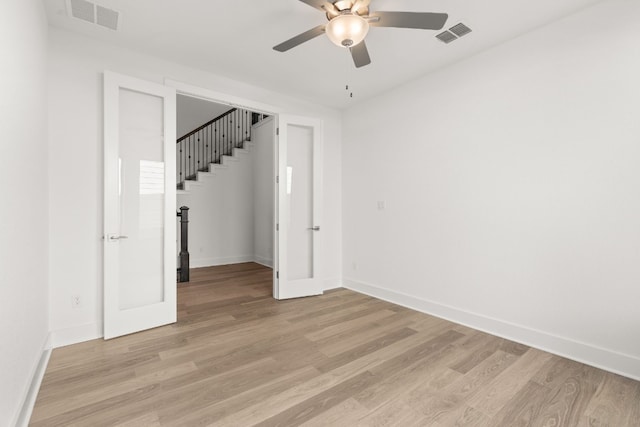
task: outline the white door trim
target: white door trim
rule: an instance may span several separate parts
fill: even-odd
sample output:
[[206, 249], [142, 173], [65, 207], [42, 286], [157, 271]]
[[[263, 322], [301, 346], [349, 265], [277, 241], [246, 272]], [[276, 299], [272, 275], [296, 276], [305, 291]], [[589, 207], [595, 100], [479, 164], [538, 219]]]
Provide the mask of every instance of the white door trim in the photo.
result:
[[192, 85], [168, 78], [163, 81], [166, 86], [174, 88], [178, 93], [191, 96], [209, 101], [230, 105], [232, 107], [247, 109], [256, 112], [264, 113], [272, 115], [276, 115], [284, 111], [282, 108], [277, 106], [267, 104], [252, 100]]
[[[164, 84], [175, 89], [178, 94], [187, 95], [208, 101], [220, 103], [229, 105], [233, 107], [245, 109], [256, 112], [272, 115], [278, 118], [283, 111], [282, 107], [267, 104], [252, 100], [212, 90], [171, 79], [165, 78]], [[276, 181], [276, 176], [273, 177], [274, 193], [273, 191], [274, 221], [272, 225], [274, 239], [273, 246], [274, 250], [273, 263], [273, 288], [274, 296], [276, 296], [278, 280], [277, 274], [279, 262], [278, 261], [278, 232], [277, 228], [278, 214], [278, 189]], [[277, 176], [278, 170], [278, 139], [276, 134], [277, 128], [277, 121], [274, 127], [274, 146], [273, 161], [274, 171]]]

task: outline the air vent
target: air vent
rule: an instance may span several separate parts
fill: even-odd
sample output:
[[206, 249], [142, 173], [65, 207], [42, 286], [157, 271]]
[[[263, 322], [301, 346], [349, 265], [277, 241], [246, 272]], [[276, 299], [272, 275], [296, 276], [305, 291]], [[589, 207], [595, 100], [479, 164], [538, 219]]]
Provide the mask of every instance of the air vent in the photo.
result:
[[69, 15], [75, 18], [113, 30], [117, 30], [119, 22], [119, 12], [109, 9], [86, 0], [67, 0], [67, 4]]
[[445, 31], [435, 36], [444, 43], [449, 43], [457, 39], [455, 35], [448, 31]]
[[118, 24], [119, 12], [97, 5], [96, 22], [97, 24], [112, 30], [117, 30]]
[[437, 34], [436, 38], [447, 44], [471, 32], [472, 31], [469, 27], [462, 23], [459, 23], [441, 33]]
[[450, 28], [449, 31], [450, 31], [456, 35], [456, 36], [461, 37], [471, 32], [472, 30], [468, 27], [462, 23], [460, 23]]
[[85, 0], [70, 0], [70, 6], [71, 16], [91, 23], [95, 23], [95, 13], [94, 4], [89, 2]]

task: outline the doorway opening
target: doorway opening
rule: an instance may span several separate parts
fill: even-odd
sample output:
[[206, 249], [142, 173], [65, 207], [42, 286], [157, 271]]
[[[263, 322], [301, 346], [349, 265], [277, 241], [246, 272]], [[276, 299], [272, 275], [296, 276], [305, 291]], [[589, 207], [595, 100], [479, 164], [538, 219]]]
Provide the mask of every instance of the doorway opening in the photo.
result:
[[[176, 136], [176, 179], [177, 185], [176, 208], [188, 207], [188, 240], [190, 279], [197, 280], [212, 272], [236, 271], [238, 267], [251, 268], [251, 263], [273, 270], [275, 257], [275, 201], [276, 197], [275, 168], [276, 126], [273, 114], [240, 107], [187, 94], [177, 93]], [[178, 221], [176, 249], [179, 267], [182, 235]]]

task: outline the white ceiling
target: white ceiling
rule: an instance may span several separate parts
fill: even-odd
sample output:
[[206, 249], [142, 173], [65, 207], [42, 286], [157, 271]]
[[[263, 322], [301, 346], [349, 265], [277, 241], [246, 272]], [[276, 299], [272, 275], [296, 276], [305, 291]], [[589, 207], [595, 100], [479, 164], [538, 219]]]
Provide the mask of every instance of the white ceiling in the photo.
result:
[[[373, 63], [358, 70], [354, 67], [349, 52], [332, 44], [324, 35], [284, 53], [273, 51], [272, 46], [327, 21], [321, 12], [296, 0], [94, 0], [97, 4], [121, 12], [119, 31], [113, 31], [68, 16], [65, 0], [44, 0], [51, 25], [184, 64], [247, 83], [331, 107], [344, 108], [421, 76], [433, 70], [455, 62], [575, 12], [601, 0], [372, 0], [371, 11], [407, 11], [444, 12], [450, 14], [446, 29], [462, 21], [474, 31], [451, 44], [444, 44], [433, 37], [439, 32], [391, 28], [371, 28], [366, 40]], [[349, 84], [354, 97], [350, 98], [344, 84]]]

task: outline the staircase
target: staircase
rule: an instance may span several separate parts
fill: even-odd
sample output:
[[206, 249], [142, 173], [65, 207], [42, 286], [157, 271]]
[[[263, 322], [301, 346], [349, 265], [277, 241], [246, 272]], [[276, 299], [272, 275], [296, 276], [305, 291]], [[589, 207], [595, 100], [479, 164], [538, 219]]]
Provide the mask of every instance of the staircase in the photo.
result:
[[[231, 151], [217, 151], [217, 139], [213, 147], [207, 145], [208, 137], [201, 137], [200, 142], [205, 139], [204, 150], [213, 148], [213, 155], [209, 154], [201, 159], [219, 161], [206, 163], [206, 169], [202, 167], [182, 182], [181, 188], [177, 190], [176, 205], [189, 207], [188, 214], [189, 227], [188, 246], [190, 268], [196, 268], [252, 261], [271, 266], [273, 262], [274, 208], [275, 192], [274, 179], [275, 117], [257, 117], [256, 124], [251, 127], [251, 141], [243, 134], [242, 148], [236, 148], [234, 143]], [[186, 142], [183, 148], [183, 155], [189, 147]]]
[[186, 190], [189, 183], [197, 180], [199, 174], [213, 172], [214, 168], [218, 167], [245, 148], [246, 143], [251, 142], [251, 126], [269, 116], [244, 109], [233, 108], [190, 132], [177, 140], [177, 159], [176, 177], [178, 190]]

